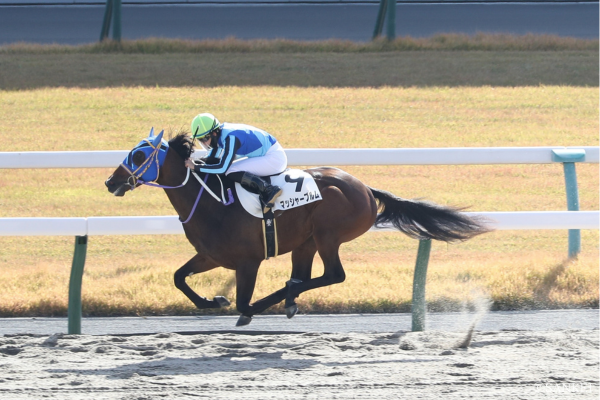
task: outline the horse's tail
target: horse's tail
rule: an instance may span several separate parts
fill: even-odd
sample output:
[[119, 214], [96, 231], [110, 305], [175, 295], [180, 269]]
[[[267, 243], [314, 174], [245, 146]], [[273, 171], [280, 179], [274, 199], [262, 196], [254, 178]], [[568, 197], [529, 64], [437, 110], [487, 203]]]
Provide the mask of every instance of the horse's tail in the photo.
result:
[[379, 213], [376, 218], [374, 226], [378, 227], [389, 222], [397, 229], [410, 237], [418, 239], [433, 239], [446, 242], [463, 241], [491, 230], [485, 226], [485, 219], [470, 217], [460, 212], [463, 208], [446, 207], [427, 201], [402, 199], [386, 191], [369, 188], [379, 203]]

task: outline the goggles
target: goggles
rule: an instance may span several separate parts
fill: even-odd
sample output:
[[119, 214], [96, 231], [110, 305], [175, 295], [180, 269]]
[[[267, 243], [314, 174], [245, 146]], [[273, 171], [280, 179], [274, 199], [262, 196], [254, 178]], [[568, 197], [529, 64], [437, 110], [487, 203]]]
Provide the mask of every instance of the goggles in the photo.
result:
[[200, 138], [198, 138], [199, 141], [204, 143], [210, 141], [212, 138], [211, 132], [208, 133], [208, 134]]

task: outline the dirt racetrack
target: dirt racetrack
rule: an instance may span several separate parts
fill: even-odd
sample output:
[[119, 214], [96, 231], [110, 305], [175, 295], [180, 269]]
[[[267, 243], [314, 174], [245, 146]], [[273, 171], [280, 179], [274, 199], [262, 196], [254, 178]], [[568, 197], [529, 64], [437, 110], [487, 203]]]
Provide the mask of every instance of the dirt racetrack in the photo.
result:
[[185, 335], [170, 333], [126, 336], [52, 335], [6, 335], [0, 338], [0, 398], [7, 399], [177, 399], [426, 399], [597, 399], [599, 392], [599, 330], [516, 331], [475, 331], [469, 348], [459, 349], [455, 345], [465, 337], [464, 333], [434, 331], [420, 332], [367, 333], [238, 334], [230, 333], [196, 334]]

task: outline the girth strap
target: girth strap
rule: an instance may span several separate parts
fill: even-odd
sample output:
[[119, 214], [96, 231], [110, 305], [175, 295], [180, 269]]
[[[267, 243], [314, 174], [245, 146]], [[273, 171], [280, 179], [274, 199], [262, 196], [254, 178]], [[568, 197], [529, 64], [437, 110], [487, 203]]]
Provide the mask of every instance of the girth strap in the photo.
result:
[[273, 213], [270, 208], [268, 212], [263, 214], [262, 226], [263, 228], [263, 236], [265, 255], [265, 259], [268, 259], [272, 257], [277, 257], [278, 253], [278, 242], [276, 225], [276, 221]]

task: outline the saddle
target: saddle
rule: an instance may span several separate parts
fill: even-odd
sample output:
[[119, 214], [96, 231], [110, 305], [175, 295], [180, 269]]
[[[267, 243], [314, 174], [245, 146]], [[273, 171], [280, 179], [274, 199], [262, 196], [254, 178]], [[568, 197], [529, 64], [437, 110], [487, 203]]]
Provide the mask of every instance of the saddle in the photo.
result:
[[[320, 191], [313, 177], [309, 174], [299, 169], [287, 169], [282, 173], [277, 175], [261, 177], [267, 181], [282, 188], [282, 193], [276, 200], [272, 211], [286, 210], [305, 205], [322, 199]], [[249, 191], [238, 183], [235, 183], [235, 188], [239, 201], [247, 212], [257, 218], [263, 218], [262, 206], [258, 194]]]
[[249, 191], [238, 183], [235, 183], [235, 189], [239, 200], [244, 209], [253, 216], [262, 219], [263, 233], [265, 252], [265, 259], [278, 256], [278, 244], [275, 215], [275, 211], [283, 211], [302, 206], [317, 201], [321, 200], [321, 196], [320, 191], [313, 177], [302, 170], [296, 169], [288, 169], [280, 174], [262, 178], [282, 188], [282, 193], [276, 200], [273, 208], [266, 213], [263, 213], [263, 208], [258, 194]]

